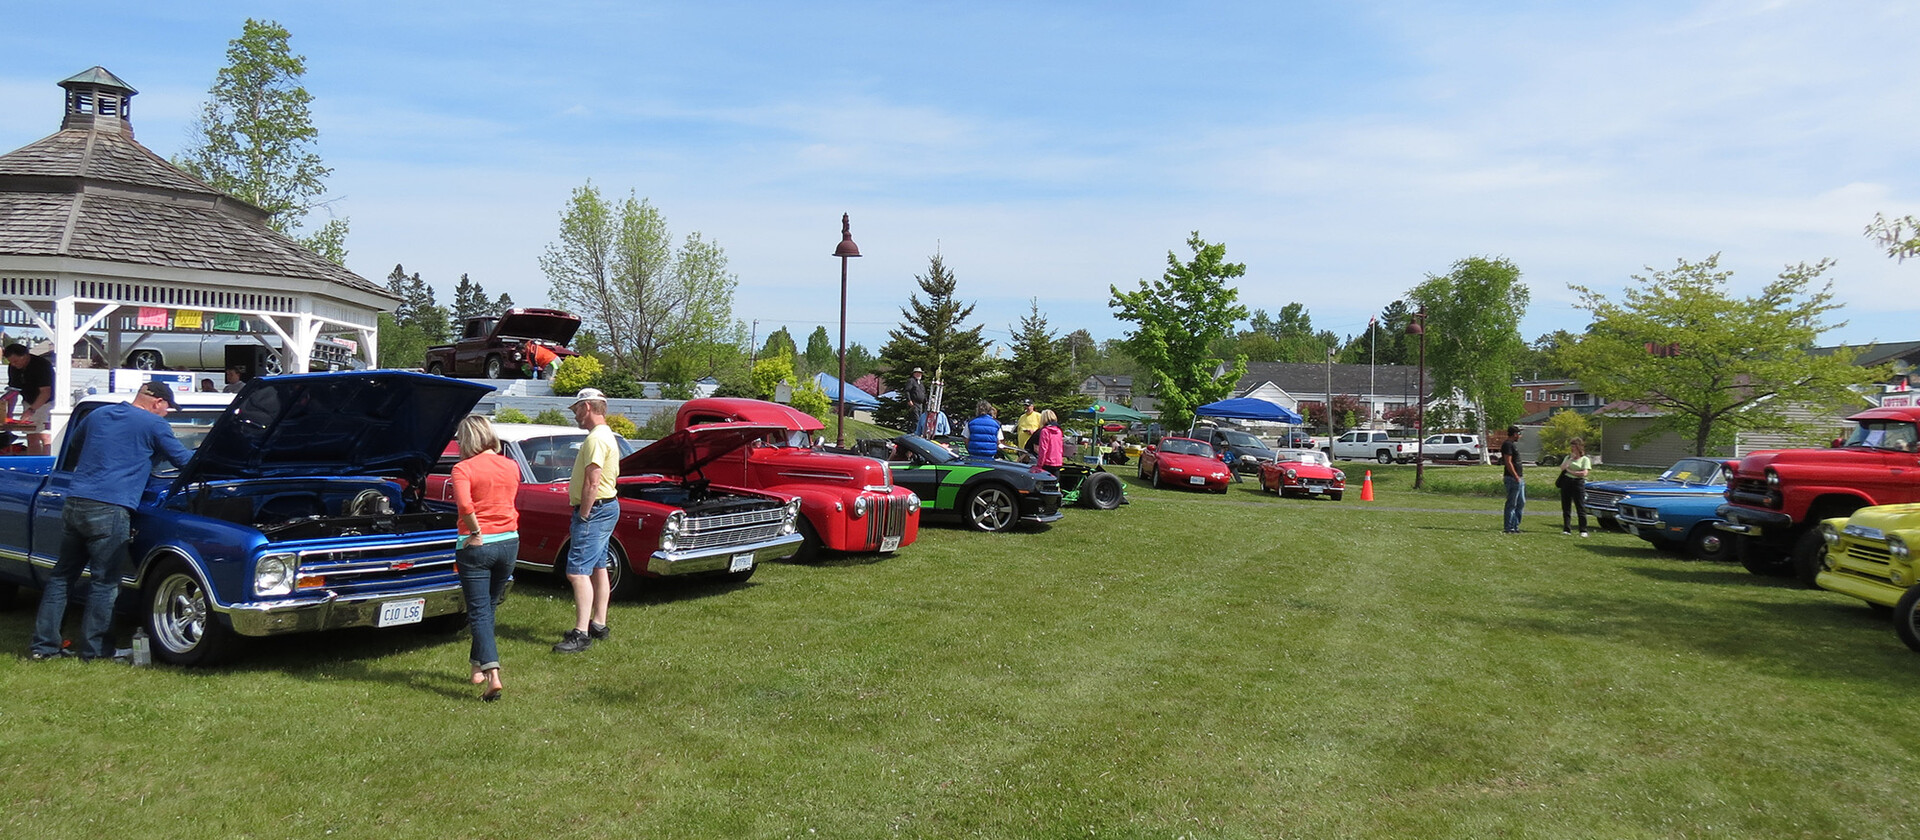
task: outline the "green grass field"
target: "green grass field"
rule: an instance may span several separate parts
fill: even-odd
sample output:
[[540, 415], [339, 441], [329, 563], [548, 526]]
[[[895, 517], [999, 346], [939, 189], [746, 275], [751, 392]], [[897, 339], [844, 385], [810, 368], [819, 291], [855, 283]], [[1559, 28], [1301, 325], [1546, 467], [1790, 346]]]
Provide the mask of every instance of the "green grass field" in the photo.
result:
[[[1626, 534], [1562, 537], [1548, 470], [1539, 471], [1524, 534], [1501, 536], [1497, 498], [1409, 490], [1412, 468], [1374, 468], [1378, 501], [1358, 502], [1362, 465], [1347, 465], [1355, 486], [1345, 502], [1278, 500], [1240, 485], [1224, 496], [1147, 489], [1128, 477], [1132, 504], [1112, 513], [1075, 510], [1048, 531], [986, 536], [933, 526], [899, 555], [768, 566], [739, 588], [671, 587], [613, 610], [614, 639], [573, 657], [547, 652], [572, 617], [565, 593], [541, 579], [522, 580], [501, 614], [507, 696], [491, 706], [474, 700], [463, 635], [368, 631], [269, 640], [226, 668], [196, 671], [0, 658], [0, 836], [9, 837], [1298, 837], [1910, 837], [1920, 808], [1920, 739], [1902, 723], [1920, 692], [1920, 664], [1879, 617], [1850, 599], [1657, 553]], [[0, 635], [24, 652], [32, 611], [26, 595], [0, 616]], [[1426, 475], [1465, 486], [1496, 475], [1488, 468], [1445, 467]]]

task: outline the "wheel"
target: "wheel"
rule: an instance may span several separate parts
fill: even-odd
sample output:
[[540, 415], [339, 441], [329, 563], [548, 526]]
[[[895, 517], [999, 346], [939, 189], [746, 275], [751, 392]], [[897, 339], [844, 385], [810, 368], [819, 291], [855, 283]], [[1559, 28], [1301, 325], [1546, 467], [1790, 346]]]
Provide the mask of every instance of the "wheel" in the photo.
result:
[[1454, 460], [1464, 462], [1469, 460], [1474, 456], [1465, 450], [1454, 453]]
[[809, 563], [818, 560], [822, 545], [816, 529], [803, 514], [797, 523], [799, 532], [804, 539], [793, 555], [787, 558], [790, 562], [801, 563]]
[[1790, 575], [1792, 570], [1790, 560], [1753, 543], [1750, 539], [1744, 537], [1729, 543], [1729, 548], [1736, 551], [1744, 568], [1752, 574], [1775, 577], [1782, 577]]
[[495, 355], [487, 358], [484, 365], [485, 378], [492, 379], [497, 379], [502, 378], [504, 370], [503, 362], [499, 356]]
[[278, 352], [266, 353], [262, 358], [260, 374], [269, 376], [282, 374], [283, 370], [281, 358]]
[[1897, 636], [1911, 649], [1920, 653], [1920, 585], [1908, 589], [1894, 607], [1892, 619]]
[[748, 581], [753, 575], [759, 566], [753, 567], [741, 572], [731, 572], [720, 575], [718, 579], [722, 584], [733, 585], [742, 584]]
[[1818, 527], [1809, 528], [1795, 542], [1790, 558], [1792, 576], [1795, 582], [1804, 588], [1817, 589], [1816, 577], [1824, 568], [1826, 563], [1827, 547]]
[[977, 489], [968, 497], [963, 506], [966, 524], [972, 529], [985, 532], [1003, 532], [1011, 529], [1018, 520], [1018, 507], [1012, 493], [1001, 485], [987, 485]]
[[1725, 559], [1728, 547], [1725, 540], [1717, 529], [1710, 523], [1702, 523], [1695, 526], [1688, 538], [1686, 544], [1688, 553], [1697, 560], [1710, 561], [1717, 561]]
[[1393, 460], [1393, 453], [1387, 450], [1380, 450], [1376, 455], [1376, 461], [1383, 465], [1391, 464]]
[[1330, 491], [1329, 496], [1332, 501], [1340, 501], [1343, 496], [1343, 491]]
[[144, 594], [145, 623], [151, 638], [154, 657], [171, 664], [189, 666], [214, 664], [232, 654], [241, 639], [228, 627], [223, 624], [211, 608], [211, 599], [205, 586], [186, 564], [177, 560], [168, 562], [159, 569]]
[[1155, 490], [1163, 488], [1160, 471], [1156, 469], [1149, 477], [1150, 484]]
[[133, 351], [127, 358], [129, 367], [141, 370], [159, 370], [162, 366], [162, 358], [158, 351], [145, 349]]
[[[625, 557], [617, 542], [609, 538], [607, 551], [609, 564], [608, 570], [610, 598], [614, 600], [624, 600], [636, 597], [644, 587], [644, 576], [628, 567]], [[564, 573], [564, 555], [562, 570]]]
[[11, 583], [0, 583], [0, 610], [4, 610], [12, 607], [17, 599], [18, 585]]
[[1121, 504], [1124, 498], [1122, 483], [1117, 477], [1107, 473], [1093, 473], [1087, 476], [1080, 489], [1080, 498], [1086, 506], [1099, 510], [1114, 510]]
[[426, 371], [428, 374], [437, 375], [444, 375], [443, 371], [443, 367], [440, 363], [437, 362], [427, 365]]

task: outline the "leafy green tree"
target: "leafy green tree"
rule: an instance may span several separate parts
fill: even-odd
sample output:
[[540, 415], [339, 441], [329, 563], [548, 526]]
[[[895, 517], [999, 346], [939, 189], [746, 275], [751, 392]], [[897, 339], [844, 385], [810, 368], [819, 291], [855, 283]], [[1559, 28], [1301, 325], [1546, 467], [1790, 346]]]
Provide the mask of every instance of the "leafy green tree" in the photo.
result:
[[833, 416], [833, 401], [813, 379], [807, 378], [793, 388], [790, 401], [791, 407], [826, 422]]
[[1030, 314], [1022, 318], [1018, 326], [1011, 326], [1011, 355], [1004, 365], [999, 387], [990, 398], [1001, 406], [1014, 406], [1027, 397], [1034, 399], [1039, 407], [1054, 410], [1063, 417], [1073, 411], [1091, 404], [1091, 400], [1077, 392], [1078, 382], [1071, 375], [1067, 341], [1055, 336], [1037, 305], [1037, 299], [1030, 299]]
[[[957, 420], [968, 416], [975, 401], [986, 397], [997, 366], [986, 354], [987, 342], [981, 337], [985, 325], [964, 326], [975, 306], [960, 303], [956, 296], [957, 279], [938, 253], [930, 258], [928, 273], [915, 278], [922, 292], [911, 296], [899, 327], [889, 331], [889, 341], [881, 348], [878, 365], [891, 388], [904, 388], [914, 366], [924, 369], [930, 392], [936, 379], [944, 383], [943, 409]], [[913, 428], [903, 401], [884, 401], [876, 416], [883, 424], [898, 428]]]
[[784, 354], [771, 355], [757, 360], [752, 368], [751, 381], [755, 397], [764, 400], [774, 400], [777, 387], [781, 382], [791, 382], [794, 377], [792, 357]]
[[1695, 455], [1704, 455], [1710, 446], [1729, 444], [1735, 432], [1745, 430], [1804, 432], [1784, 411], [1792, 405], [1841, 406], [1856, 398], [1850, 389], [1880, 379], [1886, 371], [1853, 365], [1857, 352], [1846, 350], [1820, 355], [1809, 353], [1820, 335], [1845, 323], [1826, 325], [1824, 316], [1841, 308], [1833, 299], [1831, 280], [1814, 287], [1833, 262], [1790, 265], [1752, 297], [1735, 298], [1727, 288], [1732, 272], [1719, 269], [1717, 254], [1697, 263], [1679, 260], [1674, 268], [1637, 276], [1618, 303], [1587, 287], [1571, 286], [1580, 297], [1579, 307], [1592, 313], [1594, 321], [1587, 334], [1559, 354], [1584, 390], [1647, 406], [1660, 413], [1652, 429], [1670, 430], [1691, 443]]
[[1518, 268], [1505, 259], [1473, 257], [1457, 261], [1448, 275], [1431, 275], [1407, 296], [1426, 313], [1426, 355], [1435, 394], [1457, 394], [1480, 409], [1474, 419], [1484, 441], [1489, 426], [1503, 426], [1518, 418], [1524, 406], [1511, 387], [1514, 364], [1525, 347], [1517, 329], [1531, 297]]
[[1543, 454], [1553, 455], [1564, 459], [1571, 451], [1569, 442], [1575, 439], [1585, 440], [1589, 453], [1597, 449], [1599, 429], [1588, 417], [1570, 409], [1561, 409], [1551, 415], [1547, 423], [1540, 430], [1539, 437]]
[[[811, 373], [826, 372], [838, 376], [838, 356], [824, 326], [819, 326], [809, 335], [804, 355], [807, 369]], [[851, 370], [848, 375], [852, 378]]]
[[874, 372], [877, 364], [877, 359], [871, 351], [858, 342], [849, 342], [846, 351], [846, 361], [847, 379], [856, 380]]
[[1883, 214], [1876, 214], [1874, 221], [1866, 227], [1865, 234], [1885, 249], [1889, 255], [1903, 262], [1907, 258], [1920, 254], [1920, 219], [1910, 215], [1888, 220]]
[[786, 327], [783, 326], [768, 334], [757, 355], [761, 358], [768, 358], [776, 356], [797, 357], [799, 353], [794, 341]]
[[[324, 205], [325, 181], [330, 172], [314, 149], [319, 134], [308, 109], [312, 98], [303, 85], [305, 58], [291, 52], [289, 31], [274, 22], [247, 19], [239, 37], [228, 42], [227, 66], [220, 69], [195, 127], [196, 135], [174, 163], [216, 188], [268, 211], [272, 228], [297, 239], [311, 210]], [[347, 219], [331, 219], [309, 233], [301, 244], [338, 265], [344, 263]]]
[[[1238, 290], [1225, 281], [1245, 275], [1245, 265], [1225, 262], [1225, 244], [1208, 244], [1194, 231], [1186, 243], [1194, 255], [1186, 263], [1170, 250], [1163, 278], [1151, 283], [1142, 279], [1137, 290], [1126, 293], [1111, 285], [1109, 305], [1118, 319], [1135, 323], [1123, 343], [1129, 353], [1152, 373], [1163, 425], [1175, 429], [1190, 424], [1195, 407], [1226, 397], [1246, 369], [1246, 358], [1238, 355], [1230, 366], [1209, 351], [1215, 341], [1229, 334], [1236, 322], [1247, 316], [1247, 310], [1237, 302]], [[1226, 367], [1218, 377], [1213, 371]]]
[[1567, 347], [1578, 341], [1578, 337], [1565, 330], [1556, 330], [1550, 333], [1543, 334], [1527, 345], [1516, 365], [1516, 376], [1529, 381], [1571, 378], [1571, 374], [1561, 360], [1560, 353]]

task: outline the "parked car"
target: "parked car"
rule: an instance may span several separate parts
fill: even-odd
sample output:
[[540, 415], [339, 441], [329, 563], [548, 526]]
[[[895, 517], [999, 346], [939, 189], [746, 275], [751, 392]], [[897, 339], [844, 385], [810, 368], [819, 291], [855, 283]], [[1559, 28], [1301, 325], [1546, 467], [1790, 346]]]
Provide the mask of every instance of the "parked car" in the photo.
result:
[[1294, 449], [1307, 449], [1318, 450], [1323, 448], [1319, 441], [1309, 433], [1299, 428], [1289, 428], [1277, 436], [1275, 450]]
[[[647, 581], [670, 577], [745, 582], [762, 563], [791, 556], [802, 542], [796, 523], [800, 501], [790, 496], [709, 483], [700, 473], [708, 463], [779, 431], [778, 427], [750, 424], [716, 424], [677, 431], [634, 452], [624, 441], [617, 490], [621, 510], [609, 545], [610, 577], [614, 598], [627, 598], [640, 593]], [[569, 539], [568, 518], [573, 514], [566, 489], [585, 431], [572, 427], [496, 423], [504, 454], [520, 465], [523, 481], [515, 503], [520, 516], [517, 567], [537, 572], [562, 572]], [[448, 447], [435, 474], [427, 482], [427, 496], [441, 500], [452, 500], [450, 471], [458, 450]]]
[[1585, 486], [1584, 500], [1587, 511], [1598, 520], [1602, 528], [1620, 529], [1616, 520], [1618, 504], [1631, 495], [1647, 499], [1654, 497], [1693, 496], [1720, 499], [1724, 493], [1728, 473], [1724, 463], [1706, 458], [1683, 458], [1663, 472], [1657, 479], [1645, 480], [1589, 481]]
[[1229, 475], [1227, 466], [1219, 459], [1210, 445], [1204, 441], [1180, 437], [1163, 437], [1157, 446], [1150, 446], [1143, 450], [1138, 463], [1138, 476], [1147, 480], [1156, 488], [1168, 486], [1195, 487], [1224, 494], [1228, 489]]
[[801, 499], [800, 531], [804, 540], [794, 559], [811, 560], [823, 551], [892, 553], [917, 540], [921, 501], [911, 490], [895, 485], [887, 462], [843, 451], [813, 447], [814, 433], [824, 428], [820, 420], [788, 406], [759, 400], [736, 398], [701, 398], [683, 402], [676, 414], [676, 431], [710, 423], [743, 423], [778, 426], [782, 431], [714, 460], [701, 471], [705, 478], [723, 484], [795, 496]]
[[1911, 649], [1920, 652], [1920, 569], [1916, 569], [1911, 547], [1920, 540], [1920, 504], [1908, 503], [1868, 507], [1855, 511], [1850, 517], [1825, 520], [1818, 531], [1826, 548], [1816, 582], [1822, 588], [1861, 599], [1881, 611], [1891, 609], [1896, 634]]
[[997, 459], [960, 455], [938, 443], [912, 434], [860, 443], [863, 452], [887, 461], [895, 483], [912, 491], [920, 498], [922, 517], [955, 519], [970, 529], [988, 532], [1006, 532], [1023, 523], [1044, 524], [1061, 520], [1062, 495], [1058, 481], [1051, 474], [1023, 464]]
[[[238, 652], [242, 638], [355, 627], [398, 627], [462, 613], [464, 605], [453, 563], [456, 519], [450, 507], [423, 499], [418, 489], [460, 420], [489, 389], [414, 373], [387, 370], [279, 376], [252, 381], [237, 394], [181, 392], [167, 421], [194, 456], [184, 468], [155, 471], [132, 518], [131, 564], [120, 586], [117, 608], [146, 626], [157, 660], [182, 665], [213, 664]], [[58, 456], [9, 456], [0, 477], [0, 593], [10, 597], [16, 587], [42, 588], [61, 548], [63, 505], [84, 439], [64, 434]], [[76, 406], [69, 430], [88, 414], [131, 394], [89, 396]]]
[[1260, 471], [1261, 491], [1271, 491], [1283, 497], [1294, 495], [1302, 496], [1325, 495], [1335, 502], [1343, 499], [1345, 474], [1341, 470], [1334, 468], [1325, 453], [1317, 450], [1293, 449], [1278, 451], [1275, 460], [1262, 465]]
[[1445, 459], [1460, 461], [1478, 461], [1486, 449], [1477, 434], [1443, 433], [1428, 436], [1421, 444], [1420, 457], [1432, 460]]
[[[249, 377], [283, 374], [280, 352], [283, 343], [277, 333], [252, 319], [242, 319], [234, 331], [160, 330], [122, 329], [118, 367], [142, 370], [186, 370], [219, 371], [231, 366], [241, 366]], [[322, 336], [315, 339], [309, 351], [308, 370], [313, 372], [359, 369], [365, 365], [356, 355], [356, 347], [340, 339]], [[80, 358], [105, 366], [107, 332], [96, 330], [86, 334], [86, 344]]]
[[460, 338], [453, 343], [426, 348], [423, 368], [429, 373], [453, 377], [514, 378], [536, 376], [533, 348], [538, 345], [562, 358], [577, 354], [565, 346], [573, 338], [581, 323], [578, 316], [560, 310], [531, 307], [510, 309], [498, 317], [471, 317], [463, 324]]
[[1397, 462], [1410, 463], [1420, 455], [1420, 443], [1413, 439], [1396, 437], [1384, 430], [1353, 430], [1336, 437], [1325, 450], [1331, 458], [1346, 460], [1375, 460], [1382, 464]]
[[1061, 467], [1060, 482], [1063, 505], [1079, 505], [1098, 510], [1111, 510], [1129, 502], [1125, 495], [1124, 484], [1118, 477], [1107, 471], [1099, 458], [1078, 463], [1068, 462]]
[[1272, 461], [1275, 455], [1274, 450], [1249, 433], [1239, 429], [1209, 426], [1198, 426], [1190, 431], [1189, 437], [1207, 442], [1236, 472], [1247, 475], [1258, 474], [1263, 463]]
[[1626, 531], [1642, 538], [1660, 550], [1686, 554], [1700, 560], [1720, 560], [1728, 557], [1725, 539], [1715, 526], [1720, 520], [1717, 510], [1723, 500], [1721, 495], [1700, 493], [1687, 495], [1633, 495], [1618, 501], [1616, 521]]

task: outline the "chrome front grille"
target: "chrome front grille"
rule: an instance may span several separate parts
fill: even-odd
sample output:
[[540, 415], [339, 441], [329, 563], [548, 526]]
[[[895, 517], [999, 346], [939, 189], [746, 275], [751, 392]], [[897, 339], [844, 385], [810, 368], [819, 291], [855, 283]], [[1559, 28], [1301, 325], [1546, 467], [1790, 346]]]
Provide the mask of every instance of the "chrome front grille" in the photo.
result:
[[873, 506], [867, 516], [867, 543], [871, 546], [879, 546], [885, 537], [903, 537], [905, 533], [908, 505], [904, 497], [897, 498], [889, 495], [869, 497]]
[[1616, 512], [1619, 503], [1628, 494], [1613, 491], [1589, 489], [1585, 494], [1585, 505], [1589, 512], [1598, 511]]
[[690, 551], [755, 543], [781, 536], [784, 529], [785, 506], [774, 507], [738, 513], [722, 514], [689, 518], [678, 542], [679, 551]]
[[299, 588], [324, 588], [350, 593], [359, 588], [377, 588], [397, 582], [420, 582], [428, 578], [454, 575], [454, 538], [336, 550], [301, 551], [298, 566], [298, 578], [306, 583]]

